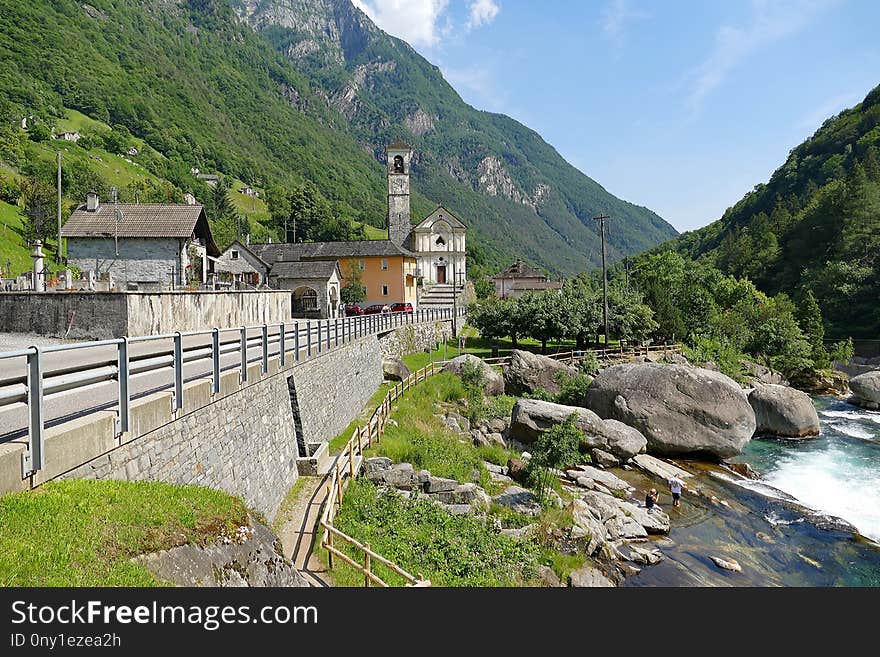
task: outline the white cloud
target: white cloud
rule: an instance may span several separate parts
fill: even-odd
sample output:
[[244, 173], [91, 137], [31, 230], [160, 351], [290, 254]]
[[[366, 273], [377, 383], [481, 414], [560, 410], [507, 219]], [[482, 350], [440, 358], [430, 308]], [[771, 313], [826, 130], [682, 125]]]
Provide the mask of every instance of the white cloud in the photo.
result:
[[381, 28], [415, 46], [434, 47], [440, 39], [438, 23], [448, 4], [448, 0], [352, 0], [353, 4], [364, 12]]
[[500, 11], [500, 6], [493, 0], [473, 0], [470, 5], [469, 12], [469, 17], [466, 23], [466, 30], [474, 29], [490, 23], [495, 19]]
[[768, 45], [784, 39], [802, 30], [822, 12], [838, 0], [752, 0], [752, 15], [748, 24], [741, 26], [724, 25], [716, 32], [714, 47], [705, 61], [688, 75], [691, 88], [686, 101], [692, 111], [698, 111], [707, 95], [722, 83], [727, 74], [741, 62]]
[[648, 12], [631, 8], [628, 4], [626, 0], [611, 0], [602, 13], [602, 19], [601, 23], [603, 32], [608, 38], [614, 41], [619, 41], [622, 36], [626, 24], [630, 22], [647, 19], [651, 16]]

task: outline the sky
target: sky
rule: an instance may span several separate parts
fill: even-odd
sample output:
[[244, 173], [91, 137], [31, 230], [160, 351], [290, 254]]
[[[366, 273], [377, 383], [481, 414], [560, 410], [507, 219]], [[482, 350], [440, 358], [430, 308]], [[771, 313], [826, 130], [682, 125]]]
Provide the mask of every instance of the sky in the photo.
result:
[[880, 3], [875, 0], [654, 0], [352, 0], [384, 30], [403, 39], [439, 68], [465, 101], [479, 109], [506, 114], [535, 130], [571, 163], [620, 198], [649, 207], [681, 231], [692, 230], [717, 219], [755, 185], [766, 181], [796, 145], [812, 135], [827, 118], [861, 101], [880, 80]]

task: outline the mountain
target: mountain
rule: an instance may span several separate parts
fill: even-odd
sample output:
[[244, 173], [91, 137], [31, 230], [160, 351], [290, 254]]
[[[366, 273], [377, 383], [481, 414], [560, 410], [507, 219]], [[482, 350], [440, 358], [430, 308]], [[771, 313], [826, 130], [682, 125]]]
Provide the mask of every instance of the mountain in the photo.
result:
[[784, 164], [777, 169], [766, 184], [759, 184], [715, 222], [699, 230], [687, 233], [660, 248], [672, 248], [692, 258], [706, 260], [729, 273], [750, 278], [762, 289], [771, 294], [785, 292], [797, 299], [811, 290], [818, 300], [829, 337], [880, 338], [880, 215], [880, 85], [859, 104], [826, 120], [813, 136], [792, 150]]
[[[415, 147], [413, 215], [422, 218], [440, 203], [454, 209], [471, 226], [472, 260], [491, 270], [518, 255], [555, 273], [571, 274], [599, 263], [598, 235], [592, 217], [603, 209], [615, 218], [608, 249], [612, 261], [675, 236], [675, 230], [650, 210], [619, 200], [569, 164], [535, 132], [505, 116], [479, 111], [465, 104], [436, 68], [403, 42], [384, 33], [347, 0], [92, 0], [88, 5], [74, 0], [0, 1], [0, 53], [5, 64], [0, 71], [0, 159], [13, 170], [51, 180], [51, 162], [41, 155], [33, 161], [33, 143], [16, 143], [14, 131], [23, 116], [33, 116], [32, 124], [56, 125], [75, 111], [106, 127], [112, 136], [142, 145], [135, 163], [161, 182], [164, 196], [192, 192], [201, 201], [206, 188], [191, 172], [192, 166], [264, 189], [271, 202], [279, 190], [311, 180], [338, 216], [382, 228], [385, 215], [384, 146], [397, 137]], [[111, 173], [101, 178], [88, 144], [64, 146], [82, 159], [80, 181], [93, 173], [99, 185], [117, 184]], [[266, 211], [254, 227], [277, 237], [282, 232]], [[68, 205], [83, 190], [65, 181]], [[120, 196], [133, 196], [133, 190], [122, 181]], [[106, 150], [115, 141], [103, 133]]]

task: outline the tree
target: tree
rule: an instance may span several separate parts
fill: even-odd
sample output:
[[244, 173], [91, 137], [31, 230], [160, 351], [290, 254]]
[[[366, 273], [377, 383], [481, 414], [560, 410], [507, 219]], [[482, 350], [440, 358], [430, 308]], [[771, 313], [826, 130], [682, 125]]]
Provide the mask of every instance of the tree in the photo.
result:
[[23, 236], [28, 243], [40, 238], [45, 244], [47, 238], [57, 234], [57, 200], [55, 191], [47, 184], [34, 177], [25, 177], [21, 183], [21, 193], [24, 205], [24, 214], [25, 218]]
[[539, 499], [546, 502], [555, 476], [552, 472], [578, 463], [580, 459], [580, 453], [579, 448], [584, 436], [577, 426], [578, 415], [573, 413], [566, 418], [562, 423], [557, 424], [540, 435], [533, 448], [533, 455], [528, 464], [529, 479], [537, 486]]
[[340, 293], [341, 300], [344, 304], [348, 304], [361, 302], [366, 299], [366, 288], [363, 284], [360, 269], [354, 262], [351, 262], [345, 275], [345, 285], [341, 288]]
[[566, 315], [563, 309], [564, 297], [561, 293], [553, 290], [539, 292], [530, 292], [517, 299], [517, 304], [520, 317], [528, 319], [525, 328], [527, 335], [541, 342], [541, 353], [546, 354], [547, 341], [564, 338], [566, 331], [565, 321]]
[[584, 349], [591, 336], [596, 335], [602, 322], [602, 315], [601, 292], [586, 275], [580, 275], [567, 281], [562, 288], [563, 308], [566, 314], [564, 321], [566, 335], [575, 338], [578, 349]]
[[797, 310], [797, 321], [806, 339], [810, 345], [812, 357], [817, 367], [824, 368], [830, 366], [830, 361], [824, 345], [825, 330], [820, 309], [812, 290], [808, 289], [801, 300]]

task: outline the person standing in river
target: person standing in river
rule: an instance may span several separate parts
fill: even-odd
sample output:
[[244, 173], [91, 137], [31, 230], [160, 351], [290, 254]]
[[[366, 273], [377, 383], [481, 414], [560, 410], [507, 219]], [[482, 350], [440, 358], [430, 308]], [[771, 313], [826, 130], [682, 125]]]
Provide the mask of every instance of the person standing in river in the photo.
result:
[[677, 475], [674, 474], [669, 480], [669, 486], [673, 501], [673, 507], [681, 507], [680, 500], [684, 483]]

